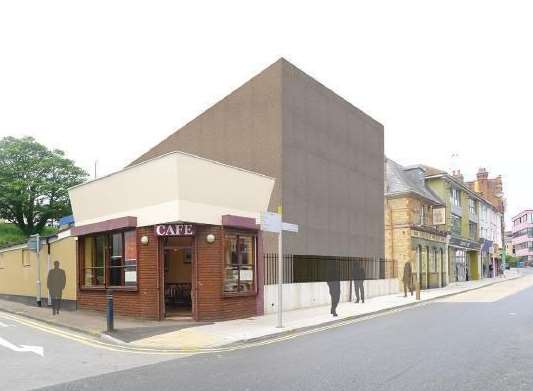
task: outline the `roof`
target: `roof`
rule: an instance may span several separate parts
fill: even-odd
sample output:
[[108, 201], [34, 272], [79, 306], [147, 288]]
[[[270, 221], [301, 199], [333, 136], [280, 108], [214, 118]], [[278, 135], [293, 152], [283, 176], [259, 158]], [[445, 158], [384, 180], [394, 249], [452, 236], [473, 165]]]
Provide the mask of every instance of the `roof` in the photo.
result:
[[449, 174], [445, 171], [440, 169], [425, 165], [420, 165], [425, 169], [425, 173], [426, 177], [441, 175], [446, 175]]
[[65, 216], [59, 219], [59, 225], [61, 226], [65, 225], [74, 224], [74, 216], [72, 215], [67, 215], [69, 216]]
[[[394, 196], [404, 194], [415, 194], [435, 204], [445, 204], [430, 188], [425, 185], [425, 179], [424, 175], [426, 175], [425, 167], [421, 166], [414, 166], [404, 167], [390, 159], [387, 158], [385, 162], [385, 196]], [[417, 178], [417, 173], [415, 170], [419, 171], [420, 178]]]

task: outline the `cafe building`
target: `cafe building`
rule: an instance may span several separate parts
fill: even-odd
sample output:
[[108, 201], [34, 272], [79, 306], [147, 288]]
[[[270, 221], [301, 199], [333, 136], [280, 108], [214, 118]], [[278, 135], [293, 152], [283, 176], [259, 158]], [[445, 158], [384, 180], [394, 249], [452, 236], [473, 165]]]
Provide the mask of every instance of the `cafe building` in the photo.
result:
[[79, 308], [104, 311], [106, 307], [106, 292], [112, 290], [116, 314], [161, 320], [170, 317], [189, 317], [195, 320], [221, 320], [248, 317], [263, 314], [263, 265], [262, 260], [263, 244], [262, 235], [256, 222], [262, 212], [267, 210], [274, 184], [273, 178], [186, 153], [175, 151], [135, 164], [115, 173], [72, 188], [69, 192], [76, 224], [72, 229], [72, 235], [77, 236], [77, 271], [78, 277], [77, 296]]

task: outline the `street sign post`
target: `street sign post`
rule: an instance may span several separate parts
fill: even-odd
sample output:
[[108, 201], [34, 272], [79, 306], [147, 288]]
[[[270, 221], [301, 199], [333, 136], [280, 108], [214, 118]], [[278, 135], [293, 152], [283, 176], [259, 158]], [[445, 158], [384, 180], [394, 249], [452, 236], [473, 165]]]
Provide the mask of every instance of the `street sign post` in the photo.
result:
[[36, 298], [37, 304], [40, 308], [42, 302], [41, 289], [41, 283], [40, 274], [41, 276], [40, 263], [39, 255], [40, 247], [40, 234], [31, 235], [27, 243], [28, 248], [32, 251], [36, 252], [36, 256], [37, 260], [36, 262], [37, 270], [36, 293]]
[[284, 222], [282, 221], [281, 206], [277, 209], [279, 213], [267, 212], [262, 213], [260, 221], [262, 231], [276, 233], [278, 234], [278, 306], [277, 327], [282, 329], [283, 325], [282, 311], [283, 275], [283, 259], [282, 236], [283, 231], [294, 232], [298, 232], [298, 225]]

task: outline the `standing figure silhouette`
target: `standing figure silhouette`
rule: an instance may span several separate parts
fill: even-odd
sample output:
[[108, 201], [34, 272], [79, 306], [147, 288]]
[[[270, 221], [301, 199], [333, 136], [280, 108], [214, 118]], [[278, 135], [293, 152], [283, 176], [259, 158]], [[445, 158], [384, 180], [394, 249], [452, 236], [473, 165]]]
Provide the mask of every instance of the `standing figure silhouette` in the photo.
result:
[[412, 297], [413, 293], [412, 274], [411, 262], [407, 262], [404, 266], [403, 277], [404, 293], [404, 297], [407, 297], [407, 290], [409, 290]]
[[338, 316], [336, 309], [338, 304], [340, 300], [340, 278], [337, 267], [337, 262], [334, 260], [327, 260], [327, 282], [331, 299], [331, 313], [334, 317]]
[[361, 261], [357, 260], [354, 266], [352, 279], [354, 280], [354, 284], [356, 299], [355, 303], [359, 303], [360, 300], [364, 304], [365, 297], [364, 286], [364, 282], [366, 275], [364, 267], [361, 265]]
[[47, 280], [47, 284], [51, 299], [52, 303], [53, 315], [59, 314], [60, 307], [62, 298], [62, 292], [65, 287], [66, 283], [66, 276], [64, 270], [59, 268], [60, 264], [58, 261], [54, 261], [54, 268], [49, 271]]

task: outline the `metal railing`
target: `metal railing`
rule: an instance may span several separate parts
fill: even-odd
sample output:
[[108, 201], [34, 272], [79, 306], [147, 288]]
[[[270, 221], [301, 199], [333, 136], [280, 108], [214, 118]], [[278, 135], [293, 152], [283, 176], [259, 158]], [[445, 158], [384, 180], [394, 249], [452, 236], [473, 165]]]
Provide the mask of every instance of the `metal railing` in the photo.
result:
[[[337, 281], [362, 280], [373, 280], [393, 278], [397, 278], [397, 264], [395, 260], [378, 258], [307, 256], [299, 255], [285, 254], [283, 265], [283, 284], [295, 283]], [[264, 285], [270, 285], [277, 284], [278, 280], [278, 255], [274, 253], [266, 253], [264, 256]]]

